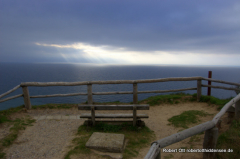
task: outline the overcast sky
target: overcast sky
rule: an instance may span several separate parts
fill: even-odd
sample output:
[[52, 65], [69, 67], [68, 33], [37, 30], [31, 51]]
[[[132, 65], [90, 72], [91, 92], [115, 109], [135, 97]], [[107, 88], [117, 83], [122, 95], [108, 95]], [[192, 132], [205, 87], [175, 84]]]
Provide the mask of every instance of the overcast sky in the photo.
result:
[[53, 62], [76, 63], [131, 64], [172, 64], [176, 65], [180, 64], [187, 65], [231, 65], [240, 66], [240, 0], [216, 0], [212, 1], [208, 0], [154, 0], [150, 1], [144, 0], [48, 0], [0, 0], [0, 62]]

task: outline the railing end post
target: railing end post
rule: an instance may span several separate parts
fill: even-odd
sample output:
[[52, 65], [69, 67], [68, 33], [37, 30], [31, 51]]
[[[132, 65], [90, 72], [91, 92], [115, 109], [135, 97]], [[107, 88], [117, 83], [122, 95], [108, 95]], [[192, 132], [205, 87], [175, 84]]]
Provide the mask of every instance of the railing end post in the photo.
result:
[[25, 107], [25, 108], [29, 110], [30, 108], [31, 110], [31, 105], [29, 93], [28, 88], [27, 86], [22, 86], [23, 94], [24, 101]]
[[202, 91], [202, 87], [201, 89], [202, 84], [202, 80], [197, 80], [197, 101], [199, 102], [201, 97]]

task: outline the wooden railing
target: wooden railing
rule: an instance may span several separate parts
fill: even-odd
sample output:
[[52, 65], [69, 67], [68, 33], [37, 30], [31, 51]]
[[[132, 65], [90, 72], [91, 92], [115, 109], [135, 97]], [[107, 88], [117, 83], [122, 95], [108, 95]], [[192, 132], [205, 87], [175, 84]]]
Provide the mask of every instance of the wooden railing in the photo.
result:
[[[19, 88], [22, 87], [23, 94], [21, 94], [10, 97], [0, 100], [0, 103], [9, 100], [20, 97], [24, 97], [24, 101], [26, 109], [31, 109], [31, 105], [30, 98], [37, 98], [54, 97], [61, 96], [59, 97], [69, 96], [88, 95], [88, 104], [92, 104], [93, 100], [92, 95], [101, 95], [124, 94], [133, 94], [133, 104], [137, 104], [138, 100], [138, 94], [143, 93], [157, 93], [176, 92], [190, 90], [197, 90], [197, 101], [199, 101], [202, 93], [201, 91], [202, 87], [208, 87], [220, 89], [231, 90], [235, 90], [240, 91], [240, 89], [228, 87], [207, 85], [202, 85], [202, 80], [210, 81], [214, 82], [227, 84], [231, 85], [240, 86], [240, 84], [238, 83], [229, 82], [207, 78], [199, 77], [174, 77], [172, 78], [151, 79], [139, 80], [124, 80], [102, 81], [95, 81], [73, 82], [28, 82], [22, 83], [7, 92], [0, 95], [0, 99], [1, 98], [13, 92]], [[239, 94], [224, 106], [221, 110], [212, 120], [177, 133], [159, 140], [153, 142], [151, 147], [149, 151], [145, 157], [145, 159], [155, 159], [160, 158], [161, 154], [161, 148], [162, 148], [202, 132], [205, 131], [205, 134], [203, 148], [207, 149], [211, 148], [215, 148], [217, 140], [218, 130], [216, 127], [221, 116], [235, 103], [235, 116], [237, 119], [240, 118], [240, 94]], [[45, 95], [31, 96], [29, 94], [28, 87], [33, 86], [43, 87], [50, 86], [77, 86], [80, 85], [87, 85], [87, 93], [82, 93], [60, 94]], [[197, 82], [197, 87], [193, 88], [188, 88], [169, 90], [164, 90], [142, 91], [138, 91], [138, 83], [154, 83], [158, 82], [179, 81], [194, 81], [195, 79]], [[115, 92], [92, 92], [92, 84], [133, 84], [133, 91]], [[211, 158], [214, 153], [204, 153], [204, 158]]]
[[[20, 97], [24, 97], [24, 101], [26, 109], [31, 109], [31, 105], [30, 98], [35, 98], [56, 97], [74, 96], [83, 95], [87, 95], [88, 97], [88, 103], [91, 104], [93, 103], [93, 99], [92, 96], [95, 95], [103, 95], [124, 94], [133, 94], [133, 103], [137, 105], [138, 99], [138, 94], [145, 93], [158, 93], [175, 92], [191, 90], [197, 90], [197, 99], [199, 102], [201, 94], [201, 88], [204, 87], [209, 87], [221, 89], [232, 90], [240, 90], [240, 89], [235, 88], [231, 88], [219, 86], [205, 85], [202, 84], [202, 80], [204, 80], [221, 83], [233, 85], [240, 86], [240, 84], [238, 83], [229, 82], [200, 77], [173, 77], [171, 78], [152, 79], [134, 80], [122, 80], [100, 81], [94, 81], [72, 82], [24, 82], [5, 93], [1, 94], [0, 97], [1, 98], [13, 92], [19, 88], [22, 87], [23, 94], [21, 94], [10, 97], [0, 100], [0, 103], [9, 100]], [[31, 96], [29, 94], [28, 87], [33, 86], [41, 87], [54, 86], [77, 86], [80, 85], [87, 85], [87, 93], [81, 93], [59, 94], [43, 95]], [[193, 88], [188, 88], [169, 90], [163, 90], [143, 91], [138, 91], [138, 83], [154, 83], [159, 82], [180, 81], [193, 81], [196, 80], [197, 82], [197, 87]], [[133, 91], [111, 92], [92, 92], [92, 85], [95, 84], [99, 84], [97, 85], [106, 84], [133, 84]]]

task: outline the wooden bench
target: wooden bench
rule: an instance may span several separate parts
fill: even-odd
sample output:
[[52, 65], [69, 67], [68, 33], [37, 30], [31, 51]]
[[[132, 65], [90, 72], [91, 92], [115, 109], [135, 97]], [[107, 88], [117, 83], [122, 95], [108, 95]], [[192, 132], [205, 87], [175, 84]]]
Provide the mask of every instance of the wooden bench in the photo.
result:
[[[138, 119], [143, 118], [148, 118], [148, 115], [146, 114], [137, 114], [137, 110], [149, 110], [149, 106], [148, 104], [144, 104], [138, 105], [140, 104], [126, 105], [80, 105], [79, 103], [78, 108], [78, 110], [91, 110], [91, 113], [84, 113], [80, 115], [80, 118], [86, 118], [91, 119], [92, 124], [95, 125], [95, 118], [133, 118], [133, 126], [136, 126], [137, 122]], [[95, 110], [133, 110], [133, 113], [131, 114], [95, 114]]]

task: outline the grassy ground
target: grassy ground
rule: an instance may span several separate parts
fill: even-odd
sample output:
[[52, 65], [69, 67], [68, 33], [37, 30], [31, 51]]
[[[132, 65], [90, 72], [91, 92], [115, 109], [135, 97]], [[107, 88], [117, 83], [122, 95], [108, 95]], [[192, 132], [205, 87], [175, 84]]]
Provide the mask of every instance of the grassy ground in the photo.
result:
[[179, 115], [174, 116], [167, 120], [174, 126], [177, 127], [188, 128], [188, 125], [194, 123], [196, 123], [200, 121], [199, 118], [199, 116], [203, 116], [212, 115], [207, 113], [207, 112], [195, 110], [189, 110], [184, 112]]
[[17, 138], [21, 130], [25, 130], [27, 126], [32, 126], [32, 123], [36, 121], [29, 116], [25, 116], [21, 118], [11, 119], [11, 117], [10, 116], [15, 113], [21, 112], [23, 108], [23, 106], [19, 106], [21, 107], [13, 108], [6, 110], [0, 111], [0, 126], [2, 126], [4, 124], [10, 127], [9, 134], [0, 140], [0, 158], [4, 158], [3, 159], [7, 156], [6, 155], [4, 152], [4, 148], [5, 149], [11, 145], [13, 144], [13, 143]]
[[[146, 127], [141, 128], [140, 130], [124, 125], [118, 128], [107, 125], [101, 125], [95, 128], [91, 128], [84, 126], [79, 127], [77, 138], [72, 141], [77, 145], [65, 156], [68, 158], [73, 154], [80, 153], [90, 153], [89, 149], [85, 148], [85, 144], [87, 140], [94, 131], [105, 132], [112, 132], [123, 133], [129, 141], [128, 145], [124, 152], [124, 158], [129, 158], [137, 156], [139, 149], [149, 143], [150, 140], [153, 136], [153, 132]], [[4, 155], [3, 150], [12, 144], [18, 136], [20, 131], [31, 125], [35, 121], [28, 117], [17, 119], [12, 120], [10, 117], [12, 114], [23, 111], [24, 107], [23, 105], [18, 107], [7, 109], [9, 110], [0, 111], [0, 126], [7, 123], [7, 124], [11, 125], [11, 129], [9, 135], [8, 135], [0, 141], [0, 158], [4, 158], [5, 154]], [[219, 135], [218, 141], [217, 148], [229, 148], [233, 149], [233, 153], [222, 153], [217, 155], [217, 158], [223, 159], [232, 158], [236, 158], [240, 153], [239, 145], [240, 137], [239, 129], [240, 127], [240, 121], [233, 121], [233, 122], [229, 129], [225, 132]], [[153, 96], [138, 102], [140, 104], [148, 104], [151, 106], [155, 105], [159, 105], [163, 103], [168, 104], [176, 104], [186, 102], [196, 101], [197, 94], [193, 94], [193, 95], [181, 93], [176, 94], [164, 95]], [[188, 128], [188, 124], [192, 124], [188, 121], [194, 122], [198, 122], [198, 117], [208, 115], [210, 115], [205, 112], [191, 110], [193, 111], [187, 111], [177, 116], [172, 117], [169, 121], [172, 124], [178, 127], [182, 127], [183, 129]], [[210, 96], [201, 96], [200, 102], [205, 102], [211, 105], [216, 105], [219, 111], [231, 98], [227, 99], [220, 99]], [[32, 109], [68, 109], [73, 107], [77, 107], [77, 104], [47, 104], [43, 105], [37, 106], [32, 106]], [[128, 104], [117, 101], [114, 102], [100, 103], [93, 103], [96, 104]], [[192, 136], [189, 142], [194, 142], [199, 140], [199, 135]], [[173, 158], [170, 154], [169, 158]], [[83, 103], [87, 105], [87, 102]]]
[[74, 155], [81, 153], [81, 154], [90, 155], [91, 152], [90, 149], [86, 148], [85, 145], [88, 140], [93, 133], [94, 132], [116, 133], [125, 135], [125, 140], [127, 140], [128, 141], [123, 153], [123, 158], [128, 159], [137, 156], [140, 149], [147, 145], [149, 145], [151, 140], [154, 138], [154, 132], [152, 131], [147, 127], [146, 126], [142, 127], [132, 127], [134, 126], [128, 124], [116, 125], [110, 125], [103, 123], [99, 123], [94, 127], [90, 127], [83, 125], [78, 128], [78, 131], [77, 136], [73, 141], [73, 143], [77, 146], [75, 146], [69, 151], [65, 157], [65, 159], [70, 159], [70, 156], [76, 154]]

